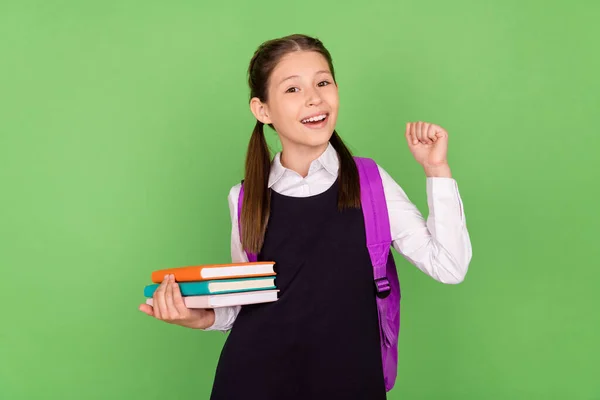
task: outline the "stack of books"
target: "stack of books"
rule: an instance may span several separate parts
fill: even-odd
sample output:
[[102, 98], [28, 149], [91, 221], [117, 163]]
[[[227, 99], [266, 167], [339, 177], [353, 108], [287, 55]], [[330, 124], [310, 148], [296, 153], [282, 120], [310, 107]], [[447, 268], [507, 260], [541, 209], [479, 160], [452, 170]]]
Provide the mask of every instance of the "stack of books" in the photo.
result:
[[181, 292], [185, 305], [189, 308], [211, 308], [251, 304], [272, 302], [277, 300], [277, 291], [275, 283], [276, 274], [274, 268], [275, 262], [246, 262], [230, 264], [217, 264], [190, 266], [157, 270], [152, 272], [151, 277], [152, 284], [145, 286], [144, 293], [146, 304], [153, 305], [153, 295], [166, 274], [173, 274]]

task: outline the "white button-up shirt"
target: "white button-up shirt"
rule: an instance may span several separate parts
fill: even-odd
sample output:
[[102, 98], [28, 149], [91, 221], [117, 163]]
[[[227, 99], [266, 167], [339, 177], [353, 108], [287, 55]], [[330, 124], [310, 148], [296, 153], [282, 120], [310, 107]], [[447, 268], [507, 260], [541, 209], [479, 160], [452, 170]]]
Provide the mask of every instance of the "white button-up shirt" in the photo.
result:
[[[378, 166], [381, 177], [388, 210], [393, 248], [419, 269], [439, 282], [450, 284], [460, 283], [465, 278], [472, 255], [471, 243], [467, 229], [463, 206], [456, 181], [452, 178], [430, 177], [426, 179], [427, 200], [429, 211], [427, 221], [423, 218], [416, 206], [411, 202], [403, 190], [387, 172]], [[307, 176], [303, 177], [295, 171], [286, 168], [281, 164], [279, 152], [273, 159], [268, 183], [268, 187], [280, 194], [296, 197], [306, 197], [319, 194], [330, 188], [337, 178], [339, 167], [339, 158], [331, 143], [324, 153], [311, 163]], [[248, 262], [247, 256], [241, 245], [237, 220], [237, 207], [241, 184], [237, 184], [230, 191], [228, 198], [232, 226], [231, 237], [231, 254], [232, 262]], [[217, 330], [225, 332], [231, 329], [241, 306], [215, 308], [215, 323], [205, 330]]]

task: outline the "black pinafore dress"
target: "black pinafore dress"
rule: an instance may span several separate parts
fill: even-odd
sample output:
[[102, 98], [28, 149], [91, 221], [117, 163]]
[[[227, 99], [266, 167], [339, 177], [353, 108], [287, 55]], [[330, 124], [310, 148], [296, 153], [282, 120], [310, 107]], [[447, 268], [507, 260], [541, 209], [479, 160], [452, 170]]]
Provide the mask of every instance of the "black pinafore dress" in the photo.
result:
[[299, 198], [271, 192], [271, 213], [264, 245], [258, 260], [275, 260], [277, 274], [275, 283], [280, 292], [277, 302], [242, 306], [221, 352], [210, 399], [215, 400], [259, 399], [264, 400], [319, 400], [323, 399], [372, 400], [386, 399], [381, 356], [375, 285], [373, 279], [373, 270], [367, 248], [363, 215], [360, 209], [337, 211], [337, 199], [339, 184], [337, 180], [328, 190], [315, 196]]

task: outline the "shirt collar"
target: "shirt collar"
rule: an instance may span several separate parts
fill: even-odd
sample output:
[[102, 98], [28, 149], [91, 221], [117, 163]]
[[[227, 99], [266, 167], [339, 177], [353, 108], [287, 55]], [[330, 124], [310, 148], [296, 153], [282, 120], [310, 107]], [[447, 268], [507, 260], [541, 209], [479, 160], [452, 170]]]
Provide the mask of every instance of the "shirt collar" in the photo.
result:
[[[316, 159], [312, 161], [309, 169], [308, 176], [318, 171], [323, 168], [332, 175], [337, 177], [339, 169], [339, 160], [337, 152], [330, 142], [325, 151]], [[268, 186], [270, 188], [283, 177], [286, 171], [293, 172], [285, 168], [281, 163], [281, 154], [279, 151], [275, 156], [271, 164]]]

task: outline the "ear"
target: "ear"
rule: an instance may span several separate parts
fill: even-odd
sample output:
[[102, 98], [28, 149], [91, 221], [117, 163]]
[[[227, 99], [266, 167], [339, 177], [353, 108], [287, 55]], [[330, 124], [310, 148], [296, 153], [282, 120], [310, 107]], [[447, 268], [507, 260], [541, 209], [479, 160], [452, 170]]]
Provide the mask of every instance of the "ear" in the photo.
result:
[[266, 104], [260, 101], [260, 99], [256, 97], [251, 99], [250, 106], [252, 112], [257, 120], [258, 120], [264, 124], [267, 125], [272, 123], [271, 118], [270, 120], [268, 109]]

